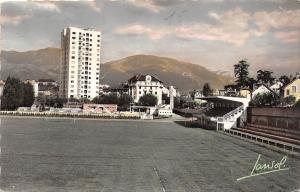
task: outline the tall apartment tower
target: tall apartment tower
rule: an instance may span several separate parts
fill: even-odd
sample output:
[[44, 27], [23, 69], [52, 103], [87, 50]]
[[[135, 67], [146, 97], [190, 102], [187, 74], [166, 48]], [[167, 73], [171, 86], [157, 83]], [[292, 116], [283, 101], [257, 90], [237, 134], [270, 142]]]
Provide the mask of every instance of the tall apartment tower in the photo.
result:
[[101, 36], [101, 32], [91, 29], [86, 29], [74, 27], [66, 27], [61, 33], [61, 40], [62, 56], [60, 84], [60, 96], [64, 98], [76, 98], [78, 99], [83, 98], [92, 99], [99, 95], [100, 64]]

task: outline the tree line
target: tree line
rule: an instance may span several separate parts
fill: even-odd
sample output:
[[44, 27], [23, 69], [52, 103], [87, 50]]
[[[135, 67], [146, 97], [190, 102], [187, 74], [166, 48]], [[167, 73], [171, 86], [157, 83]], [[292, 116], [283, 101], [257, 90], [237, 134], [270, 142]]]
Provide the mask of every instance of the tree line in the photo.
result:
[[33, 87], [29, 82], [25, 83], [21, 81], [17, 78], [11, 77], [9, 76], [6, 80], [6, 82], [3, 89], [3, 93], [1, 97], [1, 110], [7, 110], [12, 111], [10, 110], [15, 110], [19, 107], [31, 107], [34, 102], [34, 91]]

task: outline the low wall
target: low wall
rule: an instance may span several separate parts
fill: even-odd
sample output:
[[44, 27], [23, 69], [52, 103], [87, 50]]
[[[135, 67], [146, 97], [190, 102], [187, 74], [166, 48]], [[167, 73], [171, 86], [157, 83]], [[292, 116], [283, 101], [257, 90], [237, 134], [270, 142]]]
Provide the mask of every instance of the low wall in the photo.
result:
[[264, 108], [248, 107], [247, 112], [247, 123], [255, 124], [260, 125], [271, 127], [289, 129], [295, 129], [300, 130], [300, 109], [292, 108]]
[[90, 118], [109, 119], [140, 119], [140, 116], [137, 114], [130, 114], [126, 113], [112, 114], [102, 113], [104, 114], [90, 113], [69, 113], [49, 112], [30, 112], [10, 111], [0, 111], [0, 115], [15, 116], [28, 116], [47, 117], [63, 117], [82, 118]]

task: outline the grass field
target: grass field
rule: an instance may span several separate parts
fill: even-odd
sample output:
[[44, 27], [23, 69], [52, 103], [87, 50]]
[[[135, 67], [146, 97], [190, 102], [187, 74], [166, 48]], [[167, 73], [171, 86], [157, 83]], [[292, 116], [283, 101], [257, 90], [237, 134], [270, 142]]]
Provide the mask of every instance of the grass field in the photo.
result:
[[0, 188], [4, 191], [26, 191], [30, 192], [53, 191], [76, 191], [131, 192], [191, 192], [212, 191], [229, 192], [242, 191], [249, 192], [292, 191], [300, 188], [300, 160], [288, 156], [286, 164], [290, 170], [281, 171], [253, 177], [239, 181], [237, 179], [250, 174], [259, 154], [261, 154], [261, 162], [279, 161], [285, 155], [260, 146], [215, 132], [197, 128], [186, 128], [172, 122], [105, 120], [82, 120], [62, 119], [24, 118], [1, 117], [1, 125], [0, 129], [1, 139], [1, 173]]

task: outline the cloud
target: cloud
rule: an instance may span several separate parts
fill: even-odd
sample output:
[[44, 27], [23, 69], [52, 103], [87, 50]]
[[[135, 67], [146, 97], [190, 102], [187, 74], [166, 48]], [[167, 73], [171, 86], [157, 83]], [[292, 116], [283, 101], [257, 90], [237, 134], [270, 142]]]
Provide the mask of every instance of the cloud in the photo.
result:
[[145, 8], [149, 10], [157, 13], [158, 12], [163, 8], [157, 4], [154, 0], [127, 0], [128, 2], [133, 4], [134, 6], [139, 7]]
[[10, 24], [17, 25], [22, 21], [27, 18], [31, 16], [27, 15], [25, 15], [11, 16], [0, 15], [0, 23], [1, 25]]
[[34, 1], [28, 1], [24, 2], [19, 0], [20, 1], [7, 1], [5, 2], [16, 7], [20, 7], [21, 8], [28, 11], [29, 9], [32, 13], [33, 10], [38, 10], [54, 12], [60, 12], [60, 10], [55, 1], [48, 1], [44, 0]]
[[33, 2], [32, 1], [31, 6], [33, 6], [37, 9], [40, 9], [50, 11], [60, 12], [60, 10], [57, 5], [54, 2], [44, 1], [45, 2], [41, 1], [39, 2]]
[[275, 35], [276, 37], [285, 43], [296, 43], [300, 41], [300, 31], [292, 31], [288, 32], [276, 32]]
[[148, 35], [152, 39], [158, 39], [162, 38], [167, 35], [172, 34], [178, 37], [188, 39], [196, 39], [214, 41], [220, 41], [232, 44], [239, 46], [243, 44], [251, 35], [255, 34], [254, 32], [248, 29], [248, 23], [251, 18], [251, 15], [243, 11], [239, 8], [237, 8], [221, 14], [219, 14], [212, 12], [208, 14], [218, 22], [214, 25], [205, 23], [195, 23], [186, 25], [176, 26], [147, 26], [139, 24], [135, 24], [117, 29], [117, 33], [122, 34], [144, 34]]
[[102, 6], [98, 3], [95, 2], [97, 1], [90, 1], [88, 2], [87, 2], [89, 7], [93, 10], [97, 12], [101, 12], [102, 8]]
[[[243, 45], [250, 37], [258, 37], [263, 35], [270, 31], [271, 28], [277, 29], [274, 36], [286, 43], [296, 43], [300, 37], [299, 34], [300, 28], [300, 10], [285, 10], [269, 12], [258, 12], [254, 14], [248, 13], [238, 7], [220, 14], [212, 11], [207, 14], [216, 21], [214, 24], [206, 23], [191, 23], [186, 25], [174, 26], [152, 26], [137, 24], [137, 23], [118, 28], [116, 32], [120, 34], [144, 34], [155, 40], [165, 37], [167, 35], [171, 34], [181, 38], [190, 39], [195, 39], [211, 41], [220, 41], [239, 46]], [[290, 32], [283, 32], [279, 31], [287, 28], [295, 28], [298, 30]], [[250, 26], [250, 22], [254, 22], [258, 27]]]
[[255, 13], [254, 16], [256, 22], [260, 29], [260, 31], [265, 32], [269, 30], [271, 28], [277, 29], [288, 28], [299, 28], [300, 26], [300, 9], [296, 9], [298, 10], [284, 10], [268, 12], [264, 11]]
[[169, 31], [168, 29], [163, 27], [164, 28], [149, 27], [139, 24], [135, 24], [127, 26], [117, 29], [117, 33], [120, 34], [138, 34], [136, 35], [146, 34], [152, 39], [157, 40], [155, 39], [160, 39], [166, 35], [170, 33], [170, 29]]

